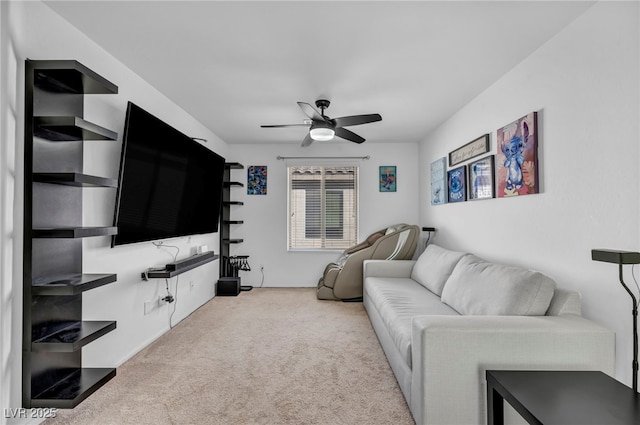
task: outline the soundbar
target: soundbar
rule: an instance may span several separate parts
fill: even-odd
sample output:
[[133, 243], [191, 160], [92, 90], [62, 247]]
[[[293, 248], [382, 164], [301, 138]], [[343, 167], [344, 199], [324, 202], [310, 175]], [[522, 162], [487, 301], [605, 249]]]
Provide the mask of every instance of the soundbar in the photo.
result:
[[183, 269], [190, 268], [195, 264], [203, 263], [210, 258], [213, 259], [214, 255], [214, 252], [210, 251], [195, 255], [179, 261], [172, 263], [166, 264], [165, 269], [168, 271], [179, 271]]

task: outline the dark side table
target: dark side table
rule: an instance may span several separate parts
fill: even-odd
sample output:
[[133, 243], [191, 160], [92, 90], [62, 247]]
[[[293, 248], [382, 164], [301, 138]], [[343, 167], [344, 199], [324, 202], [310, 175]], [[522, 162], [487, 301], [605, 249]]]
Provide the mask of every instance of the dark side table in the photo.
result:
[[504, 399], [530, 424], [549, 425], [640, 425], [640, 394], [602, 372], [596, 371], [503, 371], [487, 370], [487, 405], [488, 425], [504, 425]]

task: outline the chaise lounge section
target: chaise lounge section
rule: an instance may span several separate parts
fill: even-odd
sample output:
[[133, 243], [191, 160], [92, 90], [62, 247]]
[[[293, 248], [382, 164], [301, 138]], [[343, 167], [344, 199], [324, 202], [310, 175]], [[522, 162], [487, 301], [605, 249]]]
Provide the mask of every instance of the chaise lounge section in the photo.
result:
[[579, 293], [558, 288], [551, 278], [535, 271], [487, 262], [472, 254], [451, 251], [432, 244], [415, 260], [396, 261], [370, 260], [364, 262], [363, 303], [377, 336], [417, 424], [486, 424], [486, 389], [485, 370], [492, 369], [600, 370], [610, 375], [614, 373], [615, 340], [613, 332], [581, 316], [581, 303]]

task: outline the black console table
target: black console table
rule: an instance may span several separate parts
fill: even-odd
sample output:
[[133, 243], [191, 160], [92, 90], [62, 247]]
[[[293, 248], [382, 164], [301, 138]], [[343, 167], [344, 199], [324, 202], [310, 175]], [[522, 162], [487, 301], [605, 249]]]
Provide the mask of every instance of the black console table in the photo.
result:
[[640, 424], [640, 394], [600, 371], [497, 371], [487, 370], [486, 374], [487, 382], [487, 409], [488, 425], [504, 425], [504, 399], [530, 424], [559, 425], [635, 425]]

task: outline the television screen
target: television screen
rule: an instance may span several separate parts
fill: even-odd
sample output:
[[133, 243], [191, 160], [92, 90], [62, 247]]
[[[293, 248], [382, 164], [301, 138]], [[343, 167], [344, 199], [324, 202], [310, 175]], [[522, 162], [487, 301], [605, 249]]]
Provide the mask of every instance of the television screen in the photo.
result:
[[129, 101], [126, 117], [114, 222], [119, 232], [112, 238], [112, 246], [189, 235], [217, 232], [220, 214], [225, 159], [136, 105]]

